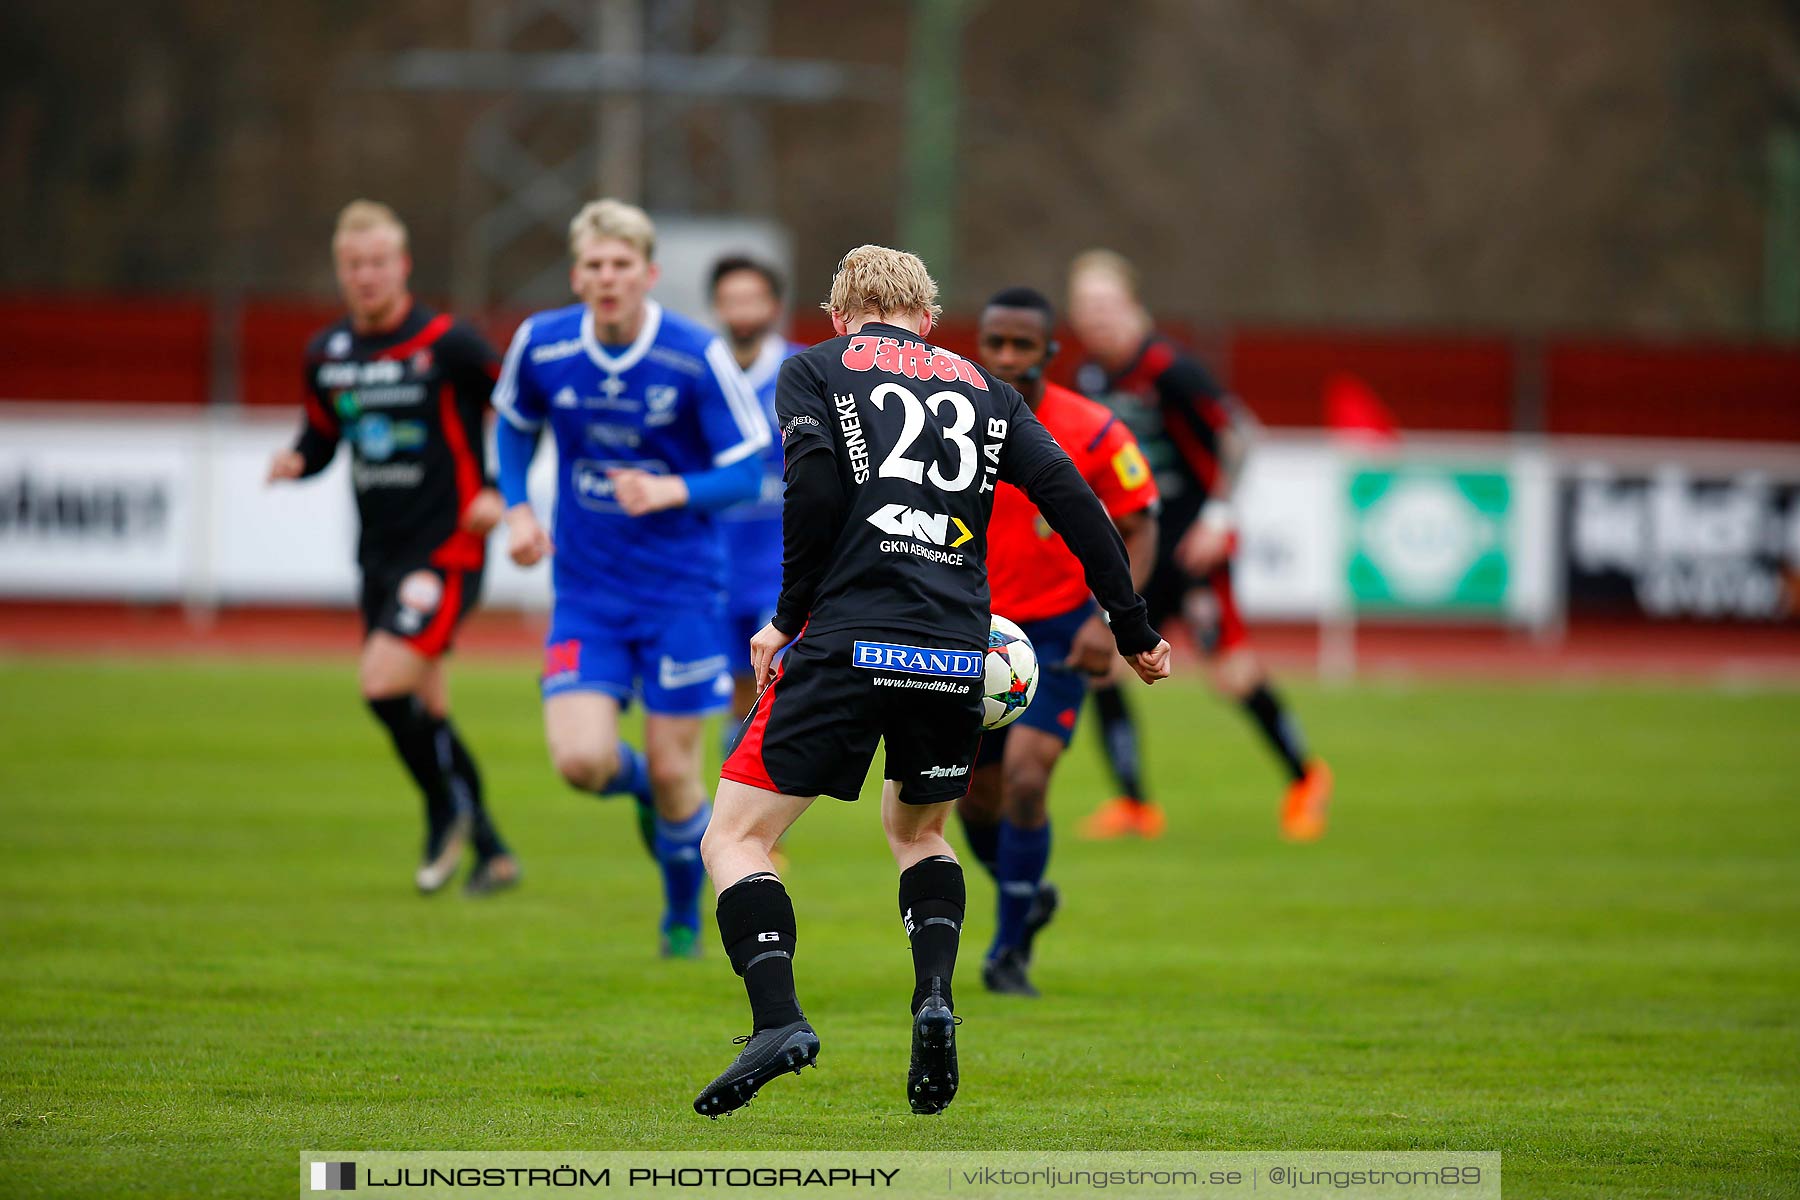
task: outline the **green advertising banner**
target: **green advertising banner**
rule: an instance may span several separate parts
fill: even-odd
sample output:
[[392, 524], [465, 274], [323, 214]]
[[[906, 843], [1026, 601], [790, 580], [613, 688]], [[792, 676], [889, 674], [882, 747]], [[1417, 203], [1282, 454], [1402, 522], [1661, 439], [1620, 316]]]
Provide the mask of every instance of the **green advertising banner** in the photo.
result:
[[1347, 588], [1352, 607], [1363, 610], [1396, 610], [1487, 615], [1505, 612], [1508, 600], [1513, 486], [1505, 469], [1410, 465], [1352, 469], [1347, 478], [1348, 521]]

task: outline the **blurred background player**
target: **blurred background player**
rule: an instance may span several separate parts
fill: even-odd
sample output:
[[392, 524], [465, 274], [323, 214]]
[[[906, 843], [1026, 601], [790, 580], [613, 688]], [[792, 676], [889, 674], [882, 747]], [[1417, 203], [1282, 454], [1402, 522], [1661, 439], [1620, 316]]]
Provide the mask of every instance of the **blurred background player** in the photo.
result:
[[[749, 641], [772, 618], [781, 586], [783, 463], [780, 442], [773, 438], [761, 457], [762, 474], [759, 494], [751, 500], [724, 510], [719, 516], [723, 528], [727, 586], [727, 642], [733, 680], [732, 721], [725, 729], [724, 750], [728, 756], [754, 703], [756, 691], [749, 659]], [[788, 341], [777, 331], [784, 311], [781, 278], [772, 266], [749, 256], [735, 255], [719, 259], [710, 271], [709, 292], [716, 322], [722, 328], [734, 358], [773, 429], [775, 392], [781, 362], [804, 347]]]
[[[532, 315], [512, 339], [494, 395], [501, 480], [511, 558], [527, 567], [553, 554], [554, 605], [542, 680], [547, 743], [555, 768], [572, 787], [598, 795], [631, 794], [655, 807], [653, 852], [663, 876], [662, 953], [673, 958], [698, 955], [698, 895], [704, 875], [698, 848], [710, 813], [700, 779], [702, 718], [723, 708], [730, 692], [721, 596], [726, 582], [715, 513], [756, 495], [771, 430], [723, 340], [696, 323], [664, 310], [647, 295], [657, 279], [654, 226], [641, 208], [603, 199], [586, 205], [570, 224], [571, 286], [581, 303]], [[558, 447], [559, 473], [554, 542], [535, 517], [527, 492], [527, 471], [546, 421]], [[620, 739], [618, 718], [635, 694], [646, 707], [644, 754]]]
[[916, 254], [864, 245], [846, 253], [832, 282], [829, 309], [838, 336], [801, 353], [782, 367], [777, 403], [785, 457], [783, 584], [775, 618], [751, 642], [757, 684], [769, 681], [775, 655], [793, 642], [723, 772], [704, 852], [717, 889], [720, 938], [749, 998], [754, 1028], [738, 1058], [695, 1098], [696, 1112], [714, 1117], [742, 1106], [775, 1076], [815, 1061], [821, 1042], [799, 1007], [792, 966], [797, 930], [792, 902], [769, 856], [774, 843], [820, 794], [856, 801], [878, 742], [885, 745], [882, 825], [899, 870], [899, 907], [913, 952], [912, 1045], [906, 1096], [917, 1115], [943, 1112], [959, 1089], [952, 980], [967, 896], [961, 867], [942, 833], [953, 801], [965, 791], [980, 734], [981, 684], [989, 611], [984, 555], [994, 484], [1002, 479], [1021, 485], [1080, 555], [1095, 591], [1113, 617], [1117, 648], [1147, 682], [1167, 675], [1168, 647], [1144, 619], [1145, 605], [1132, 589], [1124, 548], [1094, 495], [1014, 389], [926, 341], [937, 313], [937, 286]]
[[[970, 848], [997, 884], [997, 925], [983, 968], [983, 984], [993, 992], [1037, 996], [1027, 973], [1035, 936], [1057, 911], [1058, 889], [1043, 879], [1052, 844], [1046, 794], [1055, 765], [1070, 742], [1091, 677], [1111, 672], [1116, 645], [1086, 584], [1081, 564], [1019, 488], [1003, 482], [997, 487], [988, 536], [987, 562], [992, 611], [1019, 624], [1039, 654], [1040, 677], [1034, 702], [1012, 724], [983, 735], [968, 793], [957, 804]], [[1128, 428], [1105, 407], [1043, 379], [1056, 350], [1054, 306], [1031, 288], [1010, 288], [994, 294], [981, 315], [977, 338], [982, 364], [992, 375], [1014, 386], [1098, 496], [1126, 544], [1134, 586], [1142, 591], [1155, 561], [1157, 488], [1148, 466]]]
[[326, 468], [341, 441], [350, 441], [351, 472], [361, 523], [359, 549], [365, 641], [359, 670], [362, 693], [425, 798], [426, 839], [415, 882], [422, 893], [436, 892], [452, 877], [471, 837], [478, 857], [464, 890], [477, 895], [515, 884], [521, 873], [485, 808], [480, 771], [449, 717], [446, 655], [458, 625], [478, 600], [485, 561], [485, 536], [499, 518], [502, 503], [486, 477], [484, 422], [499, 364], [494, 349], [472, 328], [415, 302], [409, 291], [410, 261], [405, 226], [388, 206], [360, 199], [341, 210], [332, 242], [336, 277], [348, 315], [311, 338], [306, 351], [306, 419], [295, 446], [274, 456], [267, 471], [270, 482], [308, 477]]
[[[1252, 650], [1232, 592], [1231, 559], [1237, 542], [1230, 494], [1247, 446], [1250, 419], [1192, 358], [1158, 333], [1138, 297], [1135, 271], [1126, 259], [1109, 251], [1095, 250], [1076, 257], [1070, 269], [1070, 325], [1092, 357], [1077, 374], [1080, 390], [1110, 407], [1133, 431], [1150, 464], [1163, 500], [1156, 568], [1146, 594], [1153, 624], [1179, 613], [1189, 625], [1215, 691], [1241, 704], [1291, 778], [1280, 820], [1284, 837], [1303, 842], [1323, 835], [1333, 779], [1325, 762], [1308, 755], [1301, 733]], [[1159, 836], [1165, 818], [1144, 793], [1136, 729], [1117, 684], [1095, 689], [1104, 745], [1123, 794], [1098, 810], [1082, 825], [1085, 837]]]

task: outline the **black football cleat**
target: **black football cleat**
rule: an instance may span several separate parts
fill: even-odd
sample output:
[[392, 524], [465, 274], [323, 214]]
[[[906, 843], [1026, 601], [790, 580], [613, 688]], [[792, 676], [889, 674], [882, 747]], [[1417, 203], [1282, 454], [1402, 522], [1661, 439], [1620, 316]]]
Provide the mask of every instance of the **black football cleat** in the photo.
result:
[[958, 1085], [958, 1067], [955, 1040], [955, 1029], [962, 1019], [954, 1016], [941, 994], [941, 979], [933, 978], [930, 993], [915, 1015], [908, 1081], [908, 1099], [913, 1114], [930, 1115], [942, 1112], [955, 1097]]
[[416, 886], [422, 894], [430, 894], [438, 891], [448, 883], [461, 864], [472, 830], [472, 821], [466, 813], [459, 813], [443, 823], [428, 822], [427, 835], [421, 863], [415, 875]]
[[805, 1018], [787, 1025], [765, 1029], [733, 1040], [745, 1046], [734, 1062], [699, 1094], [692, 1107], [701, 1115], [716, 1118], [748, 1104], [763, 1086], [786, 1071], [798, 1074], [805, 1066], [815, 1065], [821, 1040]]
[[1040, 884], [1025, 920], [1018, 948], [1024, 963], [1029, 964], [1032, 957], [1034, 940], [1038, 933], [1051, 923], [1060, 906], [1060, 891], [1055, 884], [1047, 881]]
[[987, 990], [999, 994], [1037, 998], [1041, 994], [1028, 978], [1027, 961], [1021, 948], [1012, 947], [1004, 950], [995, 958], [984, 962], [982, 970], [983, 983]]

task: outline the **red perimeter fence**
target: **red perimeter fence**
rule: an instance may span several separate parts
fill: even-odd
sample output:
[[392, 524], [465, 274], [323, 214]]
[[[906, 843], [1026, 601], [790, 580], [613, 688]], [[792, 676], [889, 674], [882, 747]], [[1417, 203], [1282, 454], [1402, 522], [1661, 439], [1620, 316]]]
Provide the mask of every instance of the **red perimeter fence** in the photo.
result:
[[[1378, 395], [1401, 428], [1481, 432], [1522, 432], [1800, 442], [1800, 348], [1755, 344], [1637, 342], [1572, 336], [1543, 338], [1242, 328], [1211, 330], [1171, 327], [1170, 332], [1196, 349], [1269, 426], [1313, 427], [1324, 424], [1324, 393], [1331, 380], [1354, 379]], [[308, 334], [336, 318], [336, 309], [303, 302], [258, 300], [223, 309], [204, 300], [16, 296], [0, 298], [0, 390], [7, 399], [196, 405], [217, 401], [296, 408], [300, 402], [300, 353]], [[973, 322], [951, 319], [936, 336], [949, 349], [974, 352]], [[478, 314], [475, 322], [502, 346], [523, 314]], [[815, 341], [831, 334], [821, 317], [798, 317], [794, 336]], [[1066, 379], [1081, 356], [1079, 347], [1069, 341], [1052, 374]]]

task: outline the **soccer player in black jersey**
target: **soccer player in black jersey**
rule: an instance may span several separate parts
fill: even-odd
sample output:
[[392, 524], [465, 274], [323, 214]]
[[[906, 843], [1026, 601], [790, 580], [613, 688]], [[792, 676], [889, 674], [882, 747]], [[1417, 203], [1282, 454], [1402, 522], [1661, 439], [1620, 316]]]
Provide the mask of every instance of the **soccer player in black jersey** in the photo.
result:
[[305, 422], [293, 448], [275, 454], [267, 475], [271, 482], [304, 478], [325, 469], [342, 440], [351, 445], [351, 475], [362, 525], [357, 559], [363, 574], [361, 606], [366, 633], [360, 667], [361, 691], [425, 798], [426, 846], [414, 880], [421, 893], [435, 892], [449, 882], [472, 839], [478, 858], [464, 889], [475, 896], [514, 885], [521, 871], [489, 817], [475, 761], [450, 720], [445, 662], [455, 629], [477, 601], [485, 562], [485, 536], [503, 512], [485, 466], [483, 421], [500, 361], [494, 350], [471, 327], [414, 302], [407, 285], [411, 266], [404, 226], [387, 206], [359, 199], [342, 210], [332, 242], [336, 273], [348, 315], [312, 338], [305, 356]]
[[783, 585], [774, 619], [751, 640], [752, 665], [762, 691], [739, 743], [725, 765], [702, 854], [719, 893], [717, 916], [724, 949], [749, 994], [754, 1027], [737, 1059], [694, 1100], [695, 1111], [714, 1117], [742, 1106], [770, 1079], [813, 1062], [821, 1044], [797, 1002], [792, 965], [796, 936], [794, 909], [769, 857], [772, 845], [820, 793], [855, 801], [878, 741], [887, 745], [881, 819], [900, 872], [898, 906], [912, 946], [915, 981], [908, 1008], [913, 1036], [906, 1094], [913, 1113], [938, 1113], [950, 1103], [958, 1087], [952, 979], [965, 905], [963, 871], [942, 833], [953, 802], [966, 791], [980, 733], [982, 676], [990, 623], [985, 548], [995, 486], [1002, 480], [1022, 488], [1083, 564], [1089, 585], [1109, 616], [1117, 648], [1147, 683], [1167, 676], [1169, 649], [1146, 620], [1119, 535], [1092, 490], [1013, 387], [926, 340], [938, 311], [936, 286], [915, 254], [865, 245], [845, 255], [833, 280], [828, 308], [838, 336], [791, 358], [782, 367], [775, 399], [785, 457]]
[[[1235, 600], [1230, 566], [1238, 538], [1230, 494], [1246, 450], [1251, 420], [1196, 361], [1155, 331], [1137, 294], [1135, 272], [1124, 258], [1103, 249], [1079, 256], [1071, 266], [1069, 323], [1094, 358], [1077, 373], [1079, 390], [1110, 407], [1135, 434], [1156, 478], [1163, 502], [1156, 567], [1146, 591], [1153, 623], [1178, 615], [1187, 620], [1215, 691], [1242, 705], [1290, 778], [1281, 816], [1281, 832], [1292, 841], [1311, 841], [1323, 835], [1333, 780], [1327, 764], [1309, 754], [1299, 729], [1251, 646]], [[1162, 812], [1143, 795], [1135, 727], [1117, 684], [1095, 690], [1104, 744], [1123, 794], [1090, 816], [1082, 831], [1089, 837], [1158, 836], [1163, 826]]]

